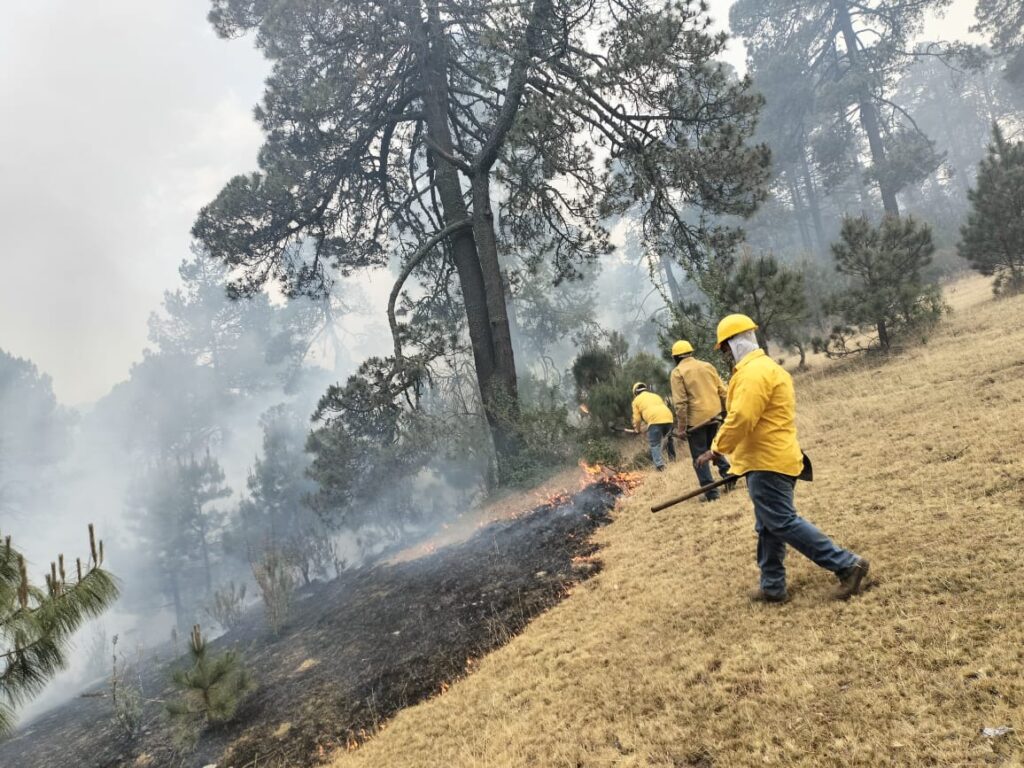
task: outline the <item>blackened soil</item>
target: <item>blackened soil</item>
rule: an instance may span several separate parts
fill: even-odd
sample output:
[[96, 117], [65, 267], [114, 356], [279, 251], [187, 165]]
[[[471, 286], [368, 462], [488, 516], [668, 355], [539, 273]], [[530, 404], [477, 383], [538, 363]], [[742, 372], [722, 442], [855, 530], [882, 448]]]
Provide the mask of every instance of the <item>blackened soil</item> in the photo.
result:
[[248, 616], [244, 625], [209, 644], [213, 652], [232, 646], [240, 649], [259, 686], [230, 725], [206, 731], [193, 751], [186, 753], [175, 747], [161, 701], [173, 695], [167, 687], [169, 665], [150, 659], [143, 674], [146, 702], [144, 733], [132, 742], [121, 736], [112, 722], [109, 698], [81, 697], [37, 719], [0, 745], [0, 766], [23, 768], [137, 766], [223, 766], [268, 768], [317, 765], [333, 752], [363, 739], [399, 710], [440, 693], [449, 683], [471, 671], [473, 660], [501, 645], [523, 629], [531, 619], [560, 600], [569, 586], [594, 573], [594, 566], [572, 561], [594, 553], [589, 534], [606, 521], [620, 489], [603, 481], [590, 486], [564, 504], [542, 506], [526, 516], [489, 525], [468, 541], [410, 562], [360, 568], [303, 592], [279, 638], [269, 633], [257, 609]]

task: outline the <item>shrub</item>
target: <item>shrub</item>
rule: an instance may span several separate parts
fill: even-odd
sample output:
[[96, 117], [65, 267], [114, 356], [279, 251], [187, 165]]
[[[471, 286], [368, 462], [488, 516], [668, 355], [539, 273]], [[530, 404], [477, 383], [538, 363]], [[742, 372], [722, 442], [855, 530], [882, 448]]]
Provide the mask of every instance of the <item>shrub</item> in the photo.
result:
[[139, 659], [133, 664], [118, 654], [118, 636], [114, 635], [112, 642], [111, 701], [112, 705], [112, 720], [116, 728], [129, 739], [135, 739], [141, 731], [143, 717], [142, 694], [143, 690]]
[[[903, 219], [888, 216], [876, 227], [863, 217], [843, 219], [840, 242], [832, 245], [837, 271], [849, 279], [848, 287], [829, 301], [829, 310], [844, 321], [834, 328], [825, 350], [831, 357], [876, 348], [886, 353], [900, 337], [915, 333], [924, 335], [942, 315], [944, 307], [938, 287], [926, 283], [921, 276], [922, 270], [929, 265], [934, 248], [930, 228], [909, 217]], [[854, 340], [861, 334], [869, 334], [867, 345]]]
[[244, 583], [238, 586], [232, 581], [214, 591], [213, 600], [205, 611], [208, 616], [215, 621], [225, 630], [231, 630], [238, 626], [244, 613], [244, 603], [246, 595], [246, 587]]
[[582, 460], [589, 464], [613, 467], [618, 467], [622, 461], [621, 452], [612, 440], [606, 437], [600, 437], [586, 440], [582, 444], [581, 456]]
[[252, 571], [263, 601], [266, 620], [274, 633], [278, 635], [290, 612], [294, 590], [296, 585], [291, 563], [286, 555], [280, 551], [272, 548], [265, 551], [257, 562], [252, 563]]
[[995, 275], [993, 288], [996, 293], [1017, 293], [1024, 290], [1024, 193], [1024, 142], [1008, 142], [997, 125], [993, 125], [993, 140], [988, 149], [988, 156], [981, 161], [975, 187], [967, 192], [971, 207], [966, 224], [962, 228], [958, 251], [974, 269], [985, 275]]
[[192, 631], [189, 648], [192, 664], [191, 668], [175, 670], [172, 675], [172, 681], [181, 692], [180, 698], [167, 704], [167, 711], [174, 718], [199, 727], [230, 721], [234, 716], [239, 705], [255, 686], [239, 655], [234, 651], [229, 650], [217, 656], [209, 656], [199, 625], [195, 625]]

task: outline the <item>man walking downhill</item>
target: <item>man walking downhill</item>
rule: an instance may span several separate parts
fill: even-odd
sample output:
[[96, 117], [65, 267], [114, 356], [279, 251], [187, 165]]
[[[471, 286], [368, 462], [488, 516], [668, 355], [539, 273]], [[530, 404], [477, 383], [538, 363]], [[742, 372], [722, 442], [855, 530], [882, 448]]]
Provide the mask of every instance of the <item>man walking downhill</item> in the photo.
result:
[[803, 472], [804, 457], [797, 441], [795, 422], [795, 392], [791, 376], [759, 347], [755, 332], [757, 325], [746, 315], [734, 314], [723, 318], [717, 328], [717, 346], [734, 367], [727, 395], [727, 415], [710, 449], [698, 458], [698, 464], [704, 466], [725, 453], [732, 459], [733, 473], [745, 475], [749, 494], [753, 503], [758, 537], [757, 558], [761, 573], [760, 589], [750, 595], [752, 600], [779, 604], [788, 600], [784, 560], [787, 543], [819, 566], [835, 573], [840, 583], [836, 598], [845, 599], [859, 592], [869, 569], [868, 560], [839, 547], [815, 526], [798, 515], [793, 502], [795, 481]]
[[[709, 449], [722, 421], [722, 415], [725, 410], [726, 389], [715, 367], [707, 362], [696, 359], [693, 355], [693, 347], [688, 341], [680, 340], [673, 344], [671, 352], [676, 365], [670, 375], [670, 387], [672, 402], [676, 412], [677, 432], [678, 438], [687, 440], [699, 484], [704, 487], [713, 481], [710, 466], [697, 464], [695, 460]], [[730, 474], [730, 464], [723, 456], [719, 455], [713, 460], [723, 479]], [[720, 498], [717, 488], [706, 493], [701, 501], [710, 502]]]
[[649, 443], [651, 456], [657, 471], [664, 471], [665, 467], [662, 455], [662, 441], [667, 435], [670, 439], [668, 449], [670, 458], [675, 459], [675, 450], [671, 440], [671, 431], [673, 423], [672, 413], [660, 396], [649, 391], [645, 383], [638, 382], [633, 385], [632, 418], [633, 428], [639, 433], [646, 429]]

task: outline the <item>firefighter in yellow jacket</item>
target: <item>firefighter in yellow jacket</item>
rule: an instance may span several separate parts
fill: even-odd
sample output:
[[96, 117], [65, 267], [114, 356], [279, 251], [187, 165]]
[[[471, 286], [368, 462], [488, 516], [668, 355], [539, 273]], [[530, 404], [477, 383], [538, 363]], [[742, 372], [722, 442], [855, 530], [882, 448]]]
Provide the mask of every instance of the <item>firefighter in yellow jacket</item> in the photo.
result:
[[[671, 353], [676, 364], [670, 375], [670, 387], [672, 403], [676, 413], [677, 436], [688, 443], [699, 484], [704, 487], [712, 482], [711, 468], [706, 464], [697, 467], [696, 459], [709, 449], [721, 423], [725, 409], [726, 389], [714, 365], [693, 357], [693, 347], [688, 341], [679, 340], [672, 345]], [[723, 456], [719, 456], [713, 461], [723, 479], [730, 475], [730, 464]], [[720, 493], [717, 488], [706, 493], [701, 501], [711, 502], [719, 498]]]
[[652, 459], [657, 471], [664, 471], [665, 467], [662, 452], [662, 442], [665, 437], [669, 437], [668, 450], [670, 458], [675, 459], [675, 450], [671, 440], [671, 434], [673, 423], [673, 414], [660, 396], [648, 390], [647, 385], [641, 381], [633, 384], [632, 418], [633, 428], [639, 433], [646, 430]]
[[792, 377], [761, 349], [755, 334], [757, 326], [751, 318], [739, 313], [722, 318], [717, 330], [717, 346], [734, 367], [727, 394], [727, 414], [710, 449], [697, 460], [703, 466], [723, 455], [730, 457], [734, 474], [745, 476], [750, 497], [753, 503], [758, 536], [757, 559], [761, 574], [760, 589], [750, 595], [753, 600], [776, 603], [788, 601], [784, 560], [787, 544], [836, 576], [840, 583], [837, 597], [844, 599], [859, 592], [870, 567], [867, 560], [848, 550], [841, 548], [812, 524], [798, 515], [794, 506], [794, 485], [804, 466], [804, 457], [797, 440], [795, 420], [796, 400]]

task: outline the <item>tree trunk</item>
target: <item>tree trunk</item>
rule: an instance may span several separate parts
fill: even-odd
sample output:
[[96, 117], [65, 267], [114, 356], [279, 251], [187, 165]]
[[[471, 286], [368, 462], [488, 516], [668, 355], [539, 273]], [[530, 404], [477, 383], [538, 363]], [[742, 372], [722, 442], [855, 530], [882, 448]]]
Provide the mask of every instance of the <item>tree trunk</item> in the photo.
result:
[[187, 624], [183, 613], [183, 607], [178, 582], [177, 575], [172, 569], [169, 574], [171, 584], [172, 598], [174, 606], [176, 626], [180, 632]]
[[199, 526], [199, 533], [204, 569], [206, 588], [206, 595], [212, 594], [212, 575], [205, 519], [201, 506], [197, 511], [197, 519]]
[[879, 338], [879, 343], [882, 350], [888, 352], [890, 348], [890, 340], [886, 321], [882, 319], [877, 322], [877, 327]]
[[806, 213], [797, 183], [792, 172], [787, 174], [788, 184], [800, 235], [802, 245], [806, 253], [813, 253], [813, 246], [811, 242], [810, 233], [806, 220]]
[[[884, 171], [886, 164], [886, 156], [879, 126], [877, 111], [870, 93], [862, 92], [859, 98], [860, 121], [867, 136], [874, 166], [879, 171]], [[846, 0], [833, 0], [837, 21], [842, 33], [851, 67], [855, 68], [859, 58], [858, 39], [853, 27], [848, 5]], [[899, 208], [895, 191], [881, 173], [878, 182], [885, 213], [899, 217]]]
[[514, 355], [505, 294], [505, 283], [498, 258], [494, 221], [489, 188], [489, 174], [480, 174], [472, 178], [473, 228], [479, 261], [482, 272], [494, 354], [494, 372], [491, 383], [491, 401], [508, 409], [507, 417], [514, 418], [518, 415], [517, 386]]
[[806, 147], [800, 147], [800, 154], [801, 165], [808, 205], [811, 213], [812, 222], [814, 227], [815, 239], [817, 246], [816, 255], [820, 256], [824, 254], [827, 248], [818, 193], [806, 154]]
[[[431, 154], [445, 225], [470, 220], [457, 167], [453, 164], [454, 146], [448, 122], [447, 54], [442, 33], [433, 33], [430, 23], [416, 17], [412, 23], [418, 50], [424, 109], [428, 135], [433, 145]], [[488, 303], [487, 287], [478, 254], [474, 230], [462, 229], [451, 236], [451, 248], [460, 284], [474, 359], [477, 380], [488, 421], [493, 433], [500, 427], [492, 399], [498, 367]], [[506, 376], [509, 361], [504, 360], [501, 373]], [[507, 335], [507, 316], [504, 321]]]
[[661, 266], [666, 278], [666, 283], [668, 287], [671, 300], [677, 307], [681, 307], [683, 303], [683, 297], [681, 288], [677, 279], [673, 271], [672, 261], [668, 254], [663, 252], [660, 257]]

